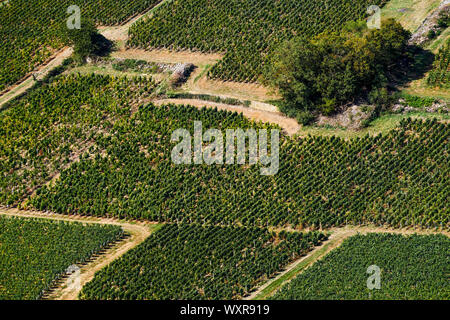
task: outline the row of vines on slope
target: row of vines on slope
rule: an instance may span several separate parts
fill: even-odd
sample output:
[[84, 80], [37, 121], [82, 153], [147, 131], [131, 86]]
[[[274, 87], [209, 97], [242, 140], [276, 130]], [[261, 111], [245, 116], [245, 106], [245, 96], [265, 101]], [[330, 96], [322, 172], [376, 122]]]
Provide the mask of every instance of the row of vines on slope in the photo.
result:
[[[290, 300], [329, 300], [368, 299], [425, 300], [429, 299], [446, 300], [450, 299], [450, 288], [448, 276], [450, 259], [450, 239], [444, 235], [414, 235], [406, 236], [398, 234], [381, 234], [374, 233], [366, 235], [359, 235], [349, 238], [338, 248], [334, 250], [323, 259], [317, 262], [280, 290], [274, 297], [275, 299]], [[380, 270], [380, 289], [369, 290], [367, 283], [367, 268], [373, 265], [378, 266]]]
[[160, 0], [135, 0], [131, 1], [123, 0], [33, 0], [10, 0], [4, 2], [0, 8], [0, 37], [2, 41], [0, 48], [0, 91], [19, 80], [51, 56], [62, 44], [59, 34], [59, 29], [69, 17], [67, 10], [69, 6], [76, 5], [80, 6], [82, 19], [89, 18], [102, 25], [115, 25], [124, 22], [131, 16], [151, 8], [157, 4]]
[[129, 252], [96, 274], [95, 278], [84, 287], [80, 295], [81, 299], [136, 299], [140, 300], [187, 299], [238, 299], [250, 293], [261, 281], [272, 276], [290, 262], [309, 251], [327, 237], [318, 232], [302, 233], [281, 232], [277, 234], [260, 228], [204, 226], [194, 224], [186, 225], [169, 224], [154, 233], [142, 244]]
[[58, 77], [52, 84], [42, 86], [30, 92], [23, 98], [13, 102], [0, 113], [0, 203], [6, 205], [15, 204], [26, 195], [33, 193], [38, 186], [47, 182], [71, 162], [77, 159], [80, 153], [84, 151], [92, 152], [98, 148], [95, 143], [95, 136], [102, 132], [106, 134], [118, 118], [131, 114], [133, 106], [148, 98], [157, 83], [144, 78], [125, 79], [91, 74], [87, 76], [74, 75]]
[[53, 281], [61, 276], [69, 266], [87, 261], [90, 257], [110, 243], [118, 240], [124, 235], [123, 231], [119, 226], [103, 225], [85, 225], [80, 223], [28, 218], [21, 218], [0, 216], [0, 300], [19, 299], [23, 300], [38, 299], [51, 287]]
[[170, 141], [172, 131], [184, 127], [192, 132], [194, 120], [202, 121], [204, 130], [215, 127], [225, 132], [225, 128], [262, 128], [237, 114], [209, 109], [200, 110], [186, 106], [170, 106], [156, 107], [151, 104], [140, 108], [131, 118], [115, 123], [110, 135], [97, 135], [96, 143], [105, 154], [84, 157], [62, 173], [55, 185], [38, 189], [38, 196], [31, 198], [31, 203], [36, 209], [96, 216], [109, 215], [122, 218], [136, 218], [160, 221], [208, 223], [226, 225], [237, 223], [255, 226], [327, 227], [348, 224], [374, 224], [398, 227], [415, 225], [425, 227], [450, 228], [447, 203], [449, 166], [448, 159], [448, 141], [450, 132], [447, 124], [434, 121], [404, 120], [398, 128], [383, 136], [367, 136], [346, 141], [337, 137], [323, 137], [291, 138], [281, 135], [279, 172], [273, 176], [260, 176], [259, 165], [175, 165], [171, 160], [171, 152], [176, 143]]
[[302, 1], [280, 0], [185, 0], [170, 2], [162, 5], [155, 13], [151, 19], [144, 19], [136, 23], [130, 28], [128, 45], [133, 47], [154, 48], [166, 48], [178, 50], [186, 49], [204, 52], [222, 52], [226, 53], [225, 57], [209, 71], [209, 77], [216, 79], [254, 82], [262, 72], [267, 55], [278, 45], [284, 41], [296, 36], [310, 37], [326, 30], [336, 30], [342, 27], [348, 20], [356, 20], [364, 18], [369, 5], [383, 5], [386, 0], [306, 0]]

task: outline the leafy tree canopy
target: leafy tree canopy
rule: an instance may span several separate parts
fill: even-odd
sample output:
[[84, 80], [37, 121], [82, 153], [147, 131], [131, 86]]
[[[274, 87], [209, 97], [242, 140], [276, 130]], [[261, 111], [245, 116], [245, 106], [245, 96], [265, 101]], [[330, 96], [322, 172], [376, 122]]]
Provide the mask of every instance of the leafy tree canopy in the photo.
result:
[[111, 47], [111, 42], [99, 34], [94, 22], [88, 19], [82, 21], [80, 29], [68, 29], [65, 23], [61, 28], [61, 36], [66, 45], [74, 46], [74, 56], [76, 61], [82, 63], [90, 56], [101, 55], [109, 51]]
[[367, 29], [364, 22], [357, 22], [349, 23], [340, 32], [325, 32], [311, 39], [297, 38], [283, 44], [272, 56], [264, 74], [264, 82], [274, 88], [283, 96], [286, 108], [297, 113], [307, 111], [315, 111], [325, 114], [331, 114], [335, 112], [337, 107], [365, 96], [372, 90], [386, 87], [390, 72], [402, 56], [406, 53], [407, 45], [410, 33], [392, 19], [383, 22], [381, 29]]

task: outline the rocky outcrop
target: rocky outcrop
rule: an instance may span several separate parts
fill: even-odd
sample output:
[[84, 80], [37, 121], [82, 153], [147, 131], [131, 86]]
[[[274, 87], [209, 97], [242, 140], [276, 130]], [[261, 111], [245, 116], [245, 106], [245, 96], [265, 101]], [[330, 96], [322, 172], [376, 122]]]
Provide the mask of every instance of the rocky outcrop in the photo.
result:
[[428, 35], [430, 31], [436, 29], [439, 16], [442, 12], [450, 12], [450, 0], [443, 0], [438, 8], [431, 13], [423, 22], [415, 32], [414, 32], [409, 41], [409, 45], [421, 45], [428, 40]]

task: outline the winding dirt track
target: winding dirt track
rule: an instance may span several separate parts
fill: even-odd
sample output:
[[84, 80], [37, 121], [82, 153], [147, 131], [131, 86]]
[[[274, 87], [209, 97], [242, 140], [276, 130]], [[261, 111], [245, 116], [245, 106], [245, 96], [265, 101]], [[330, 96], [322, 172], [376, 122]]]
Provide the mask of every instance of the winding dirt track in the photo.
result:
[[[90, 223], [120, 225], [131, 237], [119, 242], [96, 259], [81, 268], [81, 287], [92, 279], [95, 273], [128, 251], [144, 241], [158, 224], [151, 222], [125, 222], [114, 219], [68, 215], [0, 208], [0, 215], [43, 218], [47, 219], [71, 221]], [[263, 292], [270, 285], [293, 270], [304, 261], [320, 253], [317, 257], [308, 262], [308, 267], [337, 247], [347, 238], [358, 233], [383, 232], [406, 234], [431, 234], [442, 233], [450, 238], [450, 232], [435, 232], [426, 230], [408, 229], [389, 229], [374, 227], [358, 227], [349, 226], [342, 228], [336, 228], [329, 230], [333, 234], [322, 245], [315, 248], [305, 256], [293, 262], [280, 274], [266, 282], [254, 292], [244, 299], [253, 299]], [[198, 107], [216, 107], [220, 109], [241, 112], [247, 117], [257, 121], [270, 122], [280, 125], [287, 133], [291, 135], [297, 132], [300, 127], [294, 119], [287, 118], [276, 112], [210, 102], [199, 100], [183, 99], [167, 99], [156, 101], [157, 104], [167, 103], [188, 104]], [[122, 51], [112, 54], [118, 56], [139, 55], [140, 59], [151, 61], [158, 59], [164, 62], [180, 59], [192, 58], [192, 62], [211, 63], [221, 58], [220, 55], [209, 57], [194, 53], [176, 53], [138, 50], [131, 49]], [[146, 13], [136, 16], [120, 27], [100, 27], [99, 29], [106, 38], [116, 41], [126, 41], [128, 37], [128, 30], [131, 25], [146, 15], [150, 16], [156, 7]], [[0, 106], [29, 89], [35, 83], [30, 73], [28, 77], [17, 83], [0, 94]], [[72, 48], [65, 48], [53, 56], [48, 63], [44, 64], [37, 68], [37, 79], [42, 79], [52, 69], [62, 64], [63, 60], [72, 54]], [[66, 281], [49, 297], [54, 299], [67, 300], [77, 299], [80, 290], [66, 285]], [[204, 76], [196, 83], [193, 76], [190, 90], [194, 93], [213, 93], [217, 82], [205, 83]], [[252, 88], [236, 98], [242, 99], [251, 94], [264, 97], [268, 94], [261, 88]], [[247, 89], [246, 84], [235, 84], [228, 89], [235, 92], [237, 87]], [[276, 290], [288, 282], [289, 279], [280, 284]], [[291, 278], [302, 272], [306, 268], [303, 268]], [[171, 0], [164, 0], [158, 6]], [[201, 59], [197, 61], [193, 58]], [[326, 247], [326, 250], [320, 251]]]
[[[81, 268], [81, 288], [88, 282], [92, 280], [96, 272], [108, 265], [128, 251], [143, 242], [155, 229], [160, 224], [155, 222], [122, 221], [110, 218], [102, 218], [85, 216], [67, 215], [35, 211], [3, 208], [0, 207], [0, 215], [50, 219], [56, 220], [73, 221], [85, 223], [108, 224], [121, 226], [131, 237], [119, 242], [109, 249], [103, 254]], [[258, 299], [263, 290], [290, 272], [307, 259], [310, 259], [305, 267], [289, 277], [286, 281], [282, 281], [272, 292], [276, 291], [308, 267], [334, 249], [341, 245], [344, 240], [353, 235], [370, 233], [374, 232], [378, 233], [421, 234], [443, 234], [450, 237], [450, 232], [446, 231], [437, 231], [418, 229], [391, 229], [379, 227], [363, 226], [347, 226], [340, 228], [334, 228], [322, 231], [331, 233], [329, 239], [316, 247], [306, 255], [293, 262], [282, 272], [275, 277], [265, 282], [245, 300]], [[71, 281], [70, 276], [66, 281], [59, 286], [49, 297], [50, 299], [65, 300], [77, 300], [80, 289], [73, 286], [66, 285]]]
[[5, 90], [0, 96], [0, 109], [3, 104], [7, 102], [20, 95], [33, 86], [36, 81], [35, 81], [32, 76], [34, 73], [37, 80], [41, 80], [54, 68], [61, 65], [65, 59], [71, 56], [73, 52], [73, 48], [64, 48], [56, 53], [53, 57], [48, 60], [48, 62], [40, 66], [34, 71], [28, 74], [28, 76], [14, 85]]
[[154, 105], [159, 105], [171, 103], [176, 104], [181, 104], [190, 105], [199, 108], [207, 107], [208, 108], [216, 108], [219, 110], [224, 110], [241, 113], [248, 118], [256, 121], [267, 122], [279, 125], [287, 134], [292, 135], [296, 133], [301, 128], [295, 119], [285, 117], [281, 113], [277, 113], [270, 111], [264, 111], [242, 106], [236, 105], [236, 106], [195, 99], [162, 99], [154, 101]]
[[[321, 245], [316, 247], [306, 255], [291, 263], [285, 270], [263, 284], [255, 291], [250, 295], [244, 298], [244, 300], [259, 300], [267, 298], [271, 296], [283, 286], [316, 262], [326, 256], [330, 252], [341, 245], [346, 239], [357, 234], [378, 233], [394, 233], [407, 235], [418, 234], [428, 235], [435, 234], [443, 234], [450, 238], [450, 232], [446, 231], [437, 231], [418, 229], [391, 229], [379, 227], [365, 226], [348, 226], [340, 228], [333, 228], [329, 230], [323, 230], [324, 232], [328, 231], [332, 233], [328, 240], [323, 242]], [[263, 291], [281, 278], [285, 277], [289, 273], [293, 271], [297, 266], [306, 260], [308, 260], [307, 265], [291, 275], [270, 291], [269, 293], [263, 294]]]
[[65, 215], [50, 213], [46, 213], [35, 211], [29, 211], [14, 209], [10, 209], [0, 208], [0, 215], [34, 218], [39, 218], [77, 222], [99, 224], [104, 224], [117, 225], [123, 227], [121, 228], [131, 236], [117, 243], [103, 254], [87, 264], [81, 267], [80, 283], [82, 287], [68, 286], [70, 277], [56, 289], [52, 293], [48, 298], [60, 300], [76, 300], [81, 289], [85, 284], [92, 280], [96, 272], [120, 257], [128, 251], [143, 242], [152, 232], [152, 230], [159, 224], [151, 222], [125, 222], [114, 219], [90, 217], [70, 215]]

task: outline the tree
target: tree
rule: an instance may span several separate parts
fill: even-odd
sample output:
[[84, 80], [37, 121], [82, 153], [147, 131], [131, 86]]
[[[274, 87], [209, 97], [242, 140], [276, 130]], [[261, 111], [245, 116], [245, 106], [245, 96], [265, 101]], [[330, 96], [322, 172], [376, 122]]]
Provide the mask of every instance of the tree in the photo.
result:
[[389, 72], [405, 52], [410, 34], [399, 24], [390, 18], [382, 24], [382, 28], [378, 30], [367, 30], [361, 22], [347, 24], [340, 32], [325, 32], [309, 40], [301, 39], [294, 39], [283, 44], [272, 56], [266, 69], [263, 81], [281, 94], [284, 100], [282, 111], [287, 112], [311, 111], [328, 115], [336, 112], [338, 107], [367, 95], [371, 90], [386, 86], [386, 82]]
[[62, 27], [62, 38], [66, 45], [74, 46], [74, 57], [77, 62], [84, 63], [87, 57], [98, 55], [102, 55], [109, 51], [111, 47], [111, 42], [99, 34], [94, 22], [91, 20], [86, 19], [82, 21], [81, 29], [68, 29], [65, 23]]

